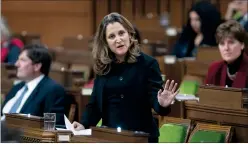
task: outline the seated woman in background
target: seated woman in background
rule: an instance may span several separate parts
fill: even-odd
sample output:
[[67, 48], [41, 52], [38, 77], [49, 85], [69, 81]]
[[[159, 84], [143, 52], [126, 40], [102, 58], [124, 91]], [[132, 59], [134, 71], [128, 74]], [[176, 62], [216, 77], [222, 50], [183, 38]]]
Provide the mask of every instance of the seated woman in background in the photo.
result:
[[205, 45], [214, 46], [216, 46], [215, 33], [218, 26], [222, 21], [220, 12], [218, 11], [216, 7], [209, 2], [205, 1], [201, 1], [199, 2], [198, 2], [193, 6], [189, 12], [188, 16], [189, 16], [187, 24], [183, 29], [178, 41], [176, 43], [172, 51], [172, 55], [176, 55], [178, 58], [189, 57], [195, 57], [197, 52], [197, 47]]
[[247, 32], [248, 30], [248, 1], [246, 0], [235, 0], [231, 1], [228, 5], [227, 11], [225, 17], [226, 20], [230, 20], [233, 19], [237, 21], [244, 27]]
[[22, 48], [23, 48], [24, 45], [22, 41], [16, 38], [12, 38], [11, 35], [11, 33], [7, 25], [6, 21], [5, 21], [2, 16], [0, 23], [1, 33], [1, 63], [6, 63], [15, 64], [15, 63], [17, 60]]
[[219, 86], [224, 86], [240, 88], [248, 88], [248, 58], [244, 51], [246, 44], [245, 40], [247, 39], [246, 36], [247, 36], [245, 30], [237, 21], [231, 20], [220, 25], [217, 29], [216, 37], [221, 55], [223, 59], [222, 61], [214, 62], [209, 68], [207, 77], [205, 83], [208, 84], [213, 84]]

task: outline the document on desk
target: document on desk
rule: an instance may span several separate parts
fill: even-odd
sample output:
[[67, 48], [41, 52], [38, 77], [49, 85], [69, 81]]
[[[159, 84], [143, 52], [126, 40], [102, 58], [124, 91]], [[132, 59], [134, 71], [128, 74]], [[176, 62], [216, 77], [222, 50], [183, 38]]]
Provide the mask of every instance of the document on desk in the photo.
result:
[[194, 95], [186, 94], [177, 94], [175, 98], [176, 100], [181, 101], [194, 100], [199, 101], [199, 98]]
[[[87, 129], [78, 131], [75, 130], [73, 126], [65, 115], [64, 114], [64, 119], [66, 127], [66, 129], [72, 131], [74, 135], [91, 135], [92, 134], [92, 130], [91, 129]], [[65, 130], [63, 129], [57, 128], [57, 130]]]

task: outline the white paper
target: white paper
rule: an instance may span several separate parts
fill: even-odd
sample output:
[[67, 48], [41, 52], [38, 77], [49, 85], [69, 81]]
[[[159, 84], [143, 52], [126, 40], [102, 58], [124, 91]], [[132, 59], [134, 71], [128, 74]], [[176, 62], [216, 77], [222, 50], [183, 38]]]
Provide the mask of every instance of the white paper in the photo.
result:
[[199, 98], [194, 95], [184, 94], [177, 94], [175, 98], [176, 100], [180, 101], [191, 100], [195, 100], [199, 101]]
[[64, 114], [64, 119], [66, 127], [67, 130], [71, 130], [72, 131], [74, 135], [91, 135], [92, 131], [91, 129], [87, 129], [78, 131], [75, 130], [73, 126], [65, 115]]
[[169, 36], [176, 36], [177, 34], [177, 32], [176, 28], [173, 28], [171, 27], [166, 30], [166, 34]]
[[176, 57], [172, 55], [168, 55], [164, 56], [164, 63], [167, 64], [172, 64], [176, 63]]
[[82, 88], [82, 95], [84, 96], [88, 96], [92, 94], [93, 89], [91, 88]]
[[70, 140], [70, 135], [58, 135], [58, 141], [63, 142], [69, 142]]
[[60, 128], [56, 128], [56, 130], [62, 130], [60, 131], [67, 130], [67, 129]]

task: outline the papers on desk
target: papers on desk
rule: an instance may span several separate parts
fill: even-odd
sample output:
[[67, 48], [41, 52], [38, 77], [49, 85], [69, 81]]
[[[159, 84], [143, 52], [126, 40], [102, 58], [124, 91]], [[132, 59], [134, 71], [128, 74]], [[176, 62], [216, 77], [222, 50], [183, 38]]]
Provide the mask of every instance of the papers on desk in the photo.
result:
[[[67, 130], [68, 130], [72, 131], [74, 135], [91, 135], [92, 134], [92, 130], [91, 129], [87, 129], [78, 131], [75, 130], [73, 126], [65, 115], [64, 114], [64, 119], [66, 127], [66, 131]], [[59, 128], [55, 128], [58, 130], [65, 130], [65, 129]]]
[[164, 63], [167, 64], [172, 64], [176, 63], [176, 57], [173, 55], [168, 55], [164, 56]]
[[87, 96], [91, 95], [93, 89], [91, 88], [82, 88], [82, 92], [81, 92], [83, 96]]
[[176, 100], [180, 101], [193, 100], [199, 101], [199, 98], [194, 95], [186, 94], [177, 94], [175, 98]]

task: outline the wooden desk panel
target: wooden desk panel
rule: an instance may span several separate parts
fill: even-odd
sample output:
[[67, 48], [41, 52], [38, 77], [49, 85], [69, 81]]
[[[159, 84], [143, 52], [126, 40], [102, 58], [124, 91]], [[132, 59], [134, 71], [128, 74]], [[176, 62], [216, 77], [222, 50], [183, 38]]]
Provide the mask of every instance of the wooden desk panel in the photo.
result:
[[185, 104], [185, 118], [190, 119], [196, 122], [202, 122], [218, 124], [223, 125], [233, 126], [235, 130], [235, 134], [233, 140], [233, 142], [248, 142], [248, 109], [231, 109], [223, 108], [216, 106], [211, 106], [200, 104], [194, 101], [186, 101]]
[[111, 141], [103, 139], [96, 138], [89, 136], [73, 136], [71, 139], [71, 143], [100, 143], [98, 142], [107, 143], [112, 143], [115, 141]]

